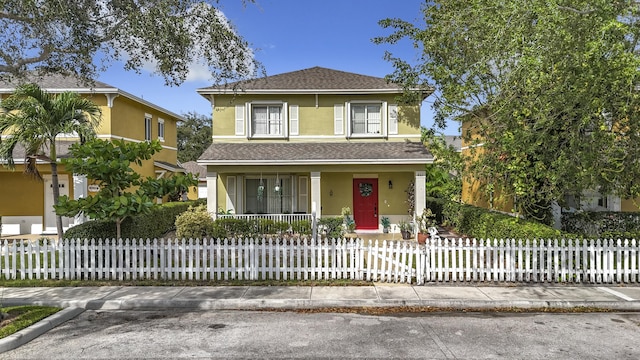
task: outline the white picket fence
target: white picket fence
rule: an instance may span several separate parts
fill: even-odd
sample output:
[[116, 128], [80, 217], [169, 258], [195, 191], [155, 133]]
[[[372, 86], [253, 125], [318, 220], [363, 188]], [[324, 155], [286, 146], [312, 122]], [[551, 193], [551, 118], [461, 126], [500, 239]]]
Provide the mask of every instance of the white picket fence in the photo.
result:
[[510, 240], [432, 239], [424, 246], [408, 241], [371, 242], [358, 239], [316, 240], [295, 238], [291, 239], [170, 240], [166, 239], [142, 240], [85, 240], [5, 241], [0, 244], [0, 278], [5, 279], [88, 279], [130, 280], [145, 279], [185, 280], [297, 280], [344, 279], [421, 284], [435, 282], [627, 283], [640, 283], [640, 248], [636, 240]]

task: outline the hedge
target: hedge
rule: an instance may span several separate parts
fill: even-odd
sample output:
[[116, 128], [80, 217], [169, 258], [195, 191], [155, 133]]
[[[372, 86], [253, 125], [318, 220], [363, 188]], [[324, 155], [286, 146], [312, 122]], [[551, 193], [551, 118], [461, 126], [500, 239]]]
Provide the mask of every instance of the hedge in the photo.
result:
[[575, 236], [534, 221], [526, 220], [478, 207], [449, 201], [444, 204], [443, 209], [443, 215], [445, 222], [453, 227], [456, 231], [478, 239], [546, 239], [575, 238]]
[[571, 213], [563, 213], [562, 218], [562, 225], [564, 231], [580, 234], [586, 237], [625, 239], [640, 239], [640, 212], [575, 212]]
[[[175, 229], [175, 221], [178, 215], [187, 210], [189, 206], [203, 203], [203, 199], [194, 201], [178, 202], [165, 203], [159, 206], [153, 207], [149, 213], [132, 217], [125, 219], [121, 225], [121, 236], [123, 239], [130, 238], [150, 238], [150, 239], [163, 237], [166, 233]], [[95, 239], [116, 238], [116, 227], [115, 222], [102, 220], [96, 220], [94, 221], [89, 221], [71, 228], [67, 230], [64, 237], [72, 239]]]

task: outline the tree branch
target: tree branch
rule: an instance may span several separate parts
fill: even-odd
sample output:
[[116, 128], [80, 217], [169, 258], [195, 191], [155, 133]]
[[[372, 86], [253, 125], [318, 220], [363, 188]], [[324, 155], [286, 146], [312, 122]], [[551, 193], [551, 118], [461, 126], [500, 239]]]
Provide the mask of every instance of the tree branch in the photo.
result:
[[7, 12], [5, 11], [0, 11], [0, 19], [8, 19], [21, 22], [31, 23], [35, 20], [33, 18], [27, 17], [18, 16]]

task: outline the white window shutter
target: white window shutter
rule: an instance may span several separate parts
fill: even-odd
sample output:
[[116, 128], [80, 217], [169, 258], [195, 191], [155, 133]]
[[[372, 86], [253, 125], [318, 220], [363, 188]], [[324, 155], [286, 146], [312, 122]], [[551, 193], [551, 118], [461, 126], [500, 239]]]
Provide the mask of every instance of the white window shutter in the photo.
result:
[[290, 135], [299, 135], [299, 123], [298, 114], [299, 112], [298, 105], [291, 105], [289, 109], [290, 131]]
[[389, 135], [394, 135], [398, 134], [398, 112], [397, 105], [395, 104], [390, 104], [388, 107], [388, 121]]
[[230, 213], [235, 213], [236, 193], [236, 176], [227, 176], [226, 183], [226, 191], [227, 195], [226, 202], [226, 210], [232, 212]]
[[334, 107], [334, 134], [336, 135], [340, 135], [344, 134], [344, 105], [342, 104], [335, 104]]
[[308, 212], [308, 176], [301, 176], [297, 179], [299, 180], [298, 193], [298, 211], [306, 213]]
[[244, 135], [245, 111], [245, 105], [236, 105], [235, 110], [235, 135]]
[[280, 135], [286, 137], [288, 133], [289, 129], [289, 117], [288, 104], [287, 102], [283, 102], [281, 107], [282, 111], [281, 117], [282, 121], [282, 123], [281, 121], [282, 127]]

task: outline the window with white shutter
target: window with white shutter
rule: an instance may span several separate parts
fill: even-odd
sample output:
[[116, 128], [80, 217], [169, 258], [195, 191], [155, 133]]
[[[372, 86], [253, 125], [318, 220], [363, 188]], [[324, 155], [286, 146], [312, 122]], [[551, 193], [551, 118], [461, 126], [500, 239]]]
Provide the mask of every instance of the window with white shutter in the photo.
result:
[[244, 122], [245, 106], [243, 105], [236, 105], [235, 110], [235, 135], [244, 135]]
[[398, 109], [396, 104], [390, 104], [388, 107], [388, 119], [389, 133], [390, 135], [394, 135], [398, 134]]
[[294, 136], [299, 135], [299, 121], [298, 117], [299, 111], [298, 105], [291, 105], [290, 108], [289, 118], [290, 124], [290, 135]]
[[231, 213], [235, 213], [236, 195], [236, 176], [227, 176], [226, 183], [226, 191], [227, 195], [226, 202], [226, 210]]
[[342, 104], [335, 104], [334, 107], [334, 134], [336, 135], [340, 135], [344, 134], [344, 105]]
[[308, 177], [304, 176], [300, 176], [298, 179], [299, 182], [298, 187], [298, 212], [308, 213]]

